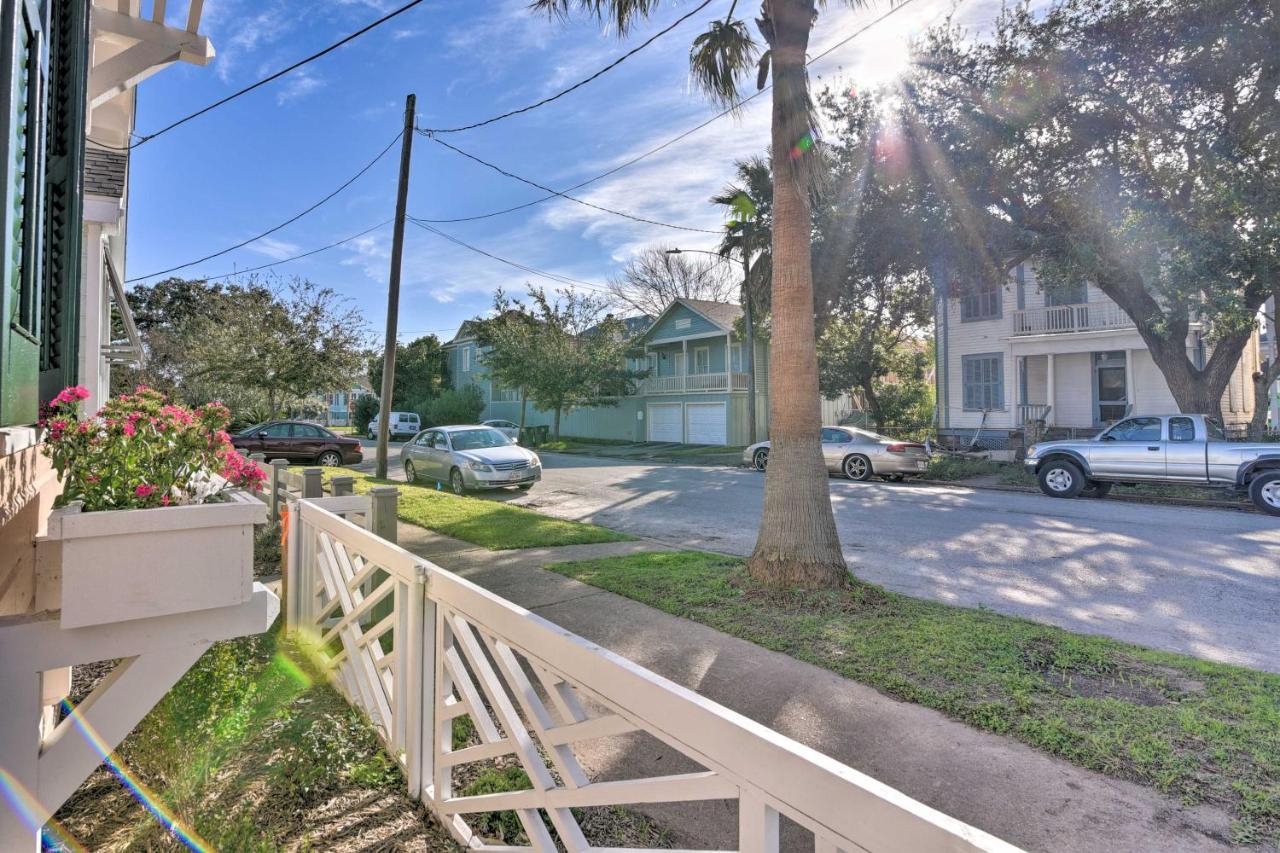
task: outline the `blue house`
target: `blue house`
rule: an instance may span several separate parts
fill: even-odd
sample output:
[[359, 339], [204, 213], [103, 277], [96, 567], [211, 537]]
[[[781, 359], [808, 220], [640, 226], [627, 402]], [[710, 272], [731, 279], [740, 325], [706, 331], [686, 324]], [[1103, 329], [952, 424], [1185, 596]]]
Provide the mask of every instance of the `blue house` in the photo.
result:
[[[748, 379], [743, 343], [739, 330], [742, 309], [738, 305], [689, 299], [676, 299], [650, 324], [647, 318], [631, 318], [626, 322], [636, 335], [630, 368], [649, 371], [633, 395], [618, 399], [617, 405], [578, 408], [562, 416], [561, 435], [582, 438], [738, 446], [752, 443], [748, 436]], [[483, 355], [476, 342], [473, 322], [467, 321], [444, 347], [449, 352], [451, 377], [455, 388], [472, 383], [481, 389], [486, 403], [483, 419], [499, 418], [520, 422], [520, 390], [498, 387], [484, 374]], [[768, 345], [757, 339], [755, 357], [758, 439], [768, 436]], [[527, 406], [525, 425], [552, 424], [553, 414]]]

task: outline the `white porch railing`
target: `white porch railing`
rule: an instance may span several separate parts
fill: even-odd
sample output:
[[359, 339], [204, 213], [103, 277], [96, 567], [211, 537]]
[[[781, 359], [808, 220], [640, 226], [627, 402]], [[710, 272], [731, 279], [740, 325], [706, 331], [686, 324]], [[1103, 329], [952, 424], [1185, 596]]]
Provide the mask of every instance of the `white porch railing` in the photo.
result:
[[1016, 310], [1013, 315], [1013, 335], [1017, 336], [1125, 329], [1135, 327], [1132, 319], [1116, 304], [1110, 300], [1085, 303]]
[[712, 373], [659, 376], [652, 376], [639, 383], [638, 390], [641, 395], [692, 392], [707, 392], [746, 391], [748, 387], [748, 375], [744, 373], [721, 373]]
[[[292, 501], [287, 611], [289, 627], [316, 636], [336, 685], [375, 725], [390, 754], [404, 766], [410, 794], [420, 798], [465, 846], [478, 850], [591, 851], [572, 809], [582, 807], [711, 800], [737, 800], [740, 850], [777, 853], [780, 814], [812, 832], [816, 852], [861, 851], [1015, 851], [1010, 845], [921, 804], [879, 782], [648, 671], [386, 541], [341, 516], [360, 511], [360, 497]], [[573, 749], [577, 743], [644, 731], [701, 766], [696, 772], [597, 783], [587, 776]], [[460, 765], [514, 754], [532, 782], [528, 790], [466, 797], [453, 790], [454, 770]], [[470, 829], [466, 815], [507, 809], [516, 812], [531, 844], [523, 849], [488, 842]], [[454, 719], [469, 716], [481, 743], [454, 750], [452, 739]]]

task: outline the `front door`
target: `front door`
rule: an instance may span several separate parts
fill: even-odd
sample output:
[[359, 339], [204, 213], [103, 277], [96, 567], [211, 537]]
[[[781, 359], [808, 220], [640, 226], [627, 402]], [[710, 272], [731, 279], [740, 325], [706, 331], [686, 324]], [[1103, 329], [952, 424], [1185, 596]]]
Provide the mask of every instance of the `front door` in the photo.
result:
[[1125, 359], [1126, 355], [1123, 351], [1094, 353], [1095, 377], [1095, 423], [1105, 425], [1120, 420], [1128, 413], [1128, 394]]
[[1164, 477], [1166, 472], [1165, 450], [1162, 419], [1158, 417], [1136, 417], [1123, 420], [1104, 433], [1097, 442], [1091, 444], [1088, 454], [1091, 469], [1098, 475], [1110, 479], [1127, 479], [1140, 480]]

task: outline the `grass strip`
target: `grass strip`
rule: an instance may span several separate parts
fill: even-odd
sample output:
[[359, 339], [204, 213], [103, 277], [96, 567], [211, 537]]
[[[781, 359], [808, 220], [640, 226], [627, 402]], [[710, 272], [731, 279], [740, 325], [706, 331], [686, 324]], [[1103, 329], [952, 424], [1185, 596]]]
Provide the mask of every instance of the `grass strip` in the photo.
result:
[[324, 477], [326, 484], [333, 475], [354, 476], [356, 493], [363, 493], [377, 485], [392, 485], [399, 488], [398, 517], [403, 521], [492, 550], [502, 550], [625, 541], [635, 538], [596, 525], [552, 518], [530, 510], [479, 497], [460, 497], [423, 483], [413, 484], [390, 480], [380, 480], [369, 474], [345, 468], [326, 468]]
[[661, 552], [550, 565], [548, 569], [827, 669], [898, 698], [933, 708], [978, 728], [1009, 736], [1089, 769], [1150, 785], [1189, 803], [1208, 802], [1230, 809], [1237, 843], [1262, 843], [1280, 840], [1280, 676], [1070, 632], [983, 609], [968, 609], [901, 596], [851, 578], [847, 588], [833, 591], [771, 590], [752, 582], [739, 559], [699, 552]]

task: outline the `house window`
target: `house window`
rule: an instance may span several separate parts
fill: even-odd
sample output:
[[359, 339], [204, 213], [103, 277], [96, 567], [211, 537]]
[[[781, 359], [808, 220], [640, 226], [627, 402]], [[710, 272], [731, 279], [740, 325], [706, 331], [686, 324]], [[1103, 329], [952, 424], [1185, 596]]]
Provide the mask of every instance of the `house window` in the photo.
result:
[[1069, 285], [1056, 287], [1051, 290], [1046, 290], [1044, 294], [1045, 298], [1045, 305], [1049, 307], [1084, 304], [1088, 301], [1087, 294], [1087, 285], [1084, 281]]
[[730, 368], [732, 372], [744, 372], [745, 368], [743, 361], [743, 353], [742, 344], [738, 343], [733, 343], [730, 348]]
[[461, 365], [460, 370], [465, 373], [471, 371], [471, 350], [470, 346], [464, 346], [461, 350]]
[[1004, 410], [1003, 386], [1003, 356], [999, 354], [962, 355], [963, 387], [963, 408], [968, 411]]
[[710, 348], [705, 346], [694, 348], [693, 371], [694, 374], [705, 374], [710, 373]]
[[968, 322], [1001, 318], [1001, 303], [1002, 287], [998, 280], [978, 281], [960, 296], [961, 322]]

